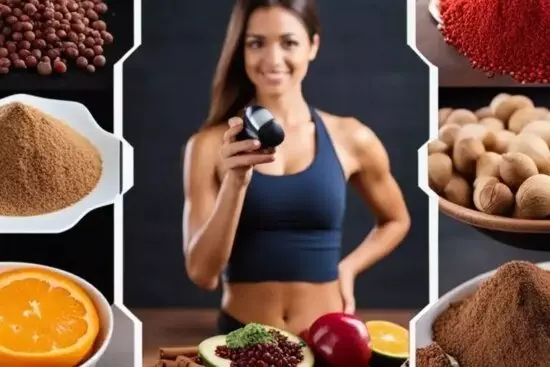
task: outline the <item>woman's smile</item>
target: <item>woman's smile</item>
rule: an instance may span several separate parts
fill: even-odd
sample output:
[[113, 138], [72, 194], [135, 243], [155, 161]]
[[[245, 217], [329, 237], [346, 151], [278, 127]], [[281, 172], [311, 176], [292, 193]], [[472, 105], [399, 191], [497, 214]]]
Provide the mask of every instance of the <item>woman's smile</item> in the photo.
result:
[[265, 82], [271, 85], [277, 85], [282, 83], [290, 74], [290, 72], [278, 71], [266, 71], [264, 72], [260, 71], [260, 73], [259, 73]]

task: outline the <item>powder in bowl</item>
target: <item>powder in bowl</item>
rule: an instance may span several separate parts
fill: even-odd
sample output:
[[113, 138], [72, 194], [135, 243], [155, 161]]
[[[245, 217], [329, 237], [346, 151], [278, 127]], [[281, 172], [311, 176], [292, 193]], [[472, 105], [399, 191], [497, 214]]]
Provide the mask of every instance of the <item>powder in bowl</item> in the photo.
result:
[[522, 261], [514, 261], [501, 266], [494, 275], [483, 283], [476, 293], [462, 301], [453, 304], [436, 319], [433, 326], [433, 339], [449, 354], [456, 358], [461, 367], [485, 367], [489, 366], [510, 367], [524, 366], [535, 367], [546, 367], [550, 358], [550, 273], [534, 264]]
[[102, 174], [102, 158], [98, 150], [89, 140], [60, 120], [33, 107], [19, 102], [13, 102], [0, 107], [0, 216], [32, 216], [50, 213], [69, 207], [82, 199], [94, 189]]

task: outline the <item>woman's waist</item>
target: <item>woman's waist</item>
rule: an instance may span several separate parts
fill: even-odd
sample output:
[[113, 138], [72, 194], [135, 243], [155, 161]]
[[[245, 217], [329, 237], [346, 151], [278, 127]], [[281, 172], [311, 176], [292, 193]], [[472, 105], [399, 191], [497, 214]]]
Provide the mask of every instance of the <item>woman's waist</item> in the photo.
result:
[[240, 283], [224, 283], [224, 291], [222, 301], [222, 310], [243, 323], [258, 322], [299, 332], [306, 328], [321, 315], [331, 312], [342, 312], [343, 306], [338, 281], [322, 283], [286, 282]]
[[257, 243], [249, 247], [234, 249], [224, 273], [224, 280], [234, 283], [283, 282], [297, 282], [320, 283], [334, 281], [338, 276], [338, 266], [340, 259], [340, 247], [336, 245], [313, 248], [301, 247], [293, 248], [287, 244], [281, 245], [264, 246], [264, 243]]
[[340, 249], [342, 233], [340, 228], [317, 229], [307, 228], [283, 228], [264, 226], [259, 225], [254, 227], [240, 227], [236, 234], [233, 246], [234, 250], [244, 250], [260, 248], [266, 250], [272, 248], [277, 251], [308, 250], [331, 250]]

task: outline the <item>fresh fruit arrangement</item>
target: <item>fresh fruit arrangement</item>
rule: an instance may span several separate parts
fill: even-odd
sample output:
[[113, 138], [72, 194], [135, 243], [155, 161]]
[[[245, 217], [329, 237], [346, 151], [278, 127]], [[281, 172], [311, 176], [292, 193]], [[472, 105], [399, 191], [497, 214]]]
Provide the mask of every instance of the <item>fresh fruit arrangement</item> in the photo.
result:
[[386, 321], [374, 321], [364, 322], [355, 316], [342, 313], [333, 313], [322, 316], [313, 323], [309, 329], [301, 333], [299, 337], [269, 326], [257, 324], [250, 324], [227, 335], [214, 336], [205, 340], [196, 348], [161, 348], [157, 366], [216, 367], [263, 366], [334, 367], [350, 366], [359, 367], [400, 367], [408, 358], [408, 331], [400, 326]]
[[439, 113], [439, 137], [428, 144], [428, 178], [430, 188], [439, 195], [452, 203], [488, 214], [526, 219], [547, 219], [550, 215], [550, 112], [547, 108], [535, 106], [532, 100], [522, 95], [511, 95], [502, 93], [494, 97], [488, 106], [472, 111], [465, 109], [440, 108]]

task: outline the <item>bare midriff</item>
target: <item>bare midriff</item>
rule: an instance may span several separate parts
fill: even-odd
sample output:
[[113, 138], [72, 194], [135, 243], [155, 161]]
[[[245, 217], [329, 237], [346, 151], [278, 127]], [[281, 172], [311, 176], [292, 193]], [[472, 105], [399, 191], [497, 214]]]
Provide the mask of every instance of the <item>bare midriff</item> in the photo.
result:
[[285, 330], [292, 333], [297, 334], [305, 330], [319, 317], [326, 313], [343, 311], [343, 303], [340, 293], [338, 281], [324, 283], [280, 282], [245, 283], [225, 283], [222, 301], [222, 309], [231, 316], [243, 323], [249, 323], [253, 322], [265, 324]]

